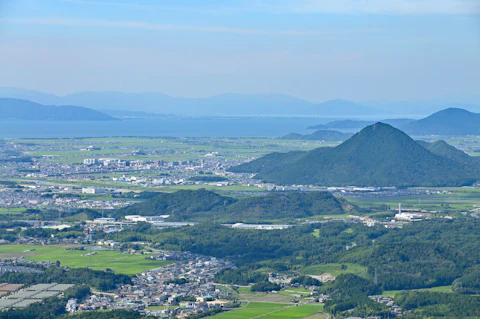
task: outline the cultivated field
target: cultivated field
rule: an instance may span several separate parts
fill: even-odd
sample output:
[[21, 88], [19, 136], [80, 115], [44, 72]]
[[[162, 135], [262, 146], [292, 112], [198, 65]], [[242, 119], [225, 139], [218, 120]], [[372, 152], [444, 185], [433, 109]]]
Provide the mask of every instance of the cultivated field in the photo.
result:
[[271, 319], [278, 318], [289, 318], [298, 319], [307, 317], [315, 314], [319, 311], [323, 310], [323, 306], [318, 304], [308, 304], [298, 306], [283, 304], [252, 302], [246, 306], [232, 311], [222, 313], [212, 317], [212, 318], [227, 319], [238, 319], [261, 318]]
[[97, 253], [91, 256], [83, 256], [91, 251], [68, 250], [64, 247], [60, 246], [19, 245], [2, 245], [0, 248], [0, 257], [25, 256], [25, 258], [37, 261], [50, 261], [54, 262], [59, 261], [63, 265], [76, 268], [83, 267], [88, 267], [97, 270], [102, 270], [108, 267], [117, 273], [128, 274], [135, 274], [143, 271], [160, 267], [170, 263], [169, 261], [159, 261], [145, 260], [145, 256], [141, 255], [132, 255], [122, 254], [117, 251], [93, 251]]

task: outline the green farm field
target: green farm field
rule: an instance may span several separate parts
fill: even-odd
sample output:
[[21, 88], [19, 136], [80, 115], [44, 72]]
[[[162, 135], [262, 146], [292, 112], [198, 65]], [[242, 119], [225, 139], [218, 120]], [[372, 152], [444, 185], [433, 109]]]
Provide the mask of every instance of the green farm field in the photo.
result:
[[145, 257], [141, 255], [132, 255], [122, 254], [117, 251], [95, 251], [97, 254], [90, 256], [82, 256], [90, 251], [68, 250], [63, 246], [18, 245], [2, 245], [0, 248], [0, 257], [24, 256], [27, 259], [38, 261], [50, 261], [54, 262], [59, 261], [63, 265], [74, 268], [87, 267], [97, 270], [102, 270], [108, 267], [118, 273], [132, 275], [143, 271], [160, 267], [172, 263], [167, 261], [155, 261], [145, 260]]
[[466, 187], [456, 187], [454, 188], [428, 188], [428, 190], [441, 192], [446, 191], [451, 192], [447, 194], [423, 194], [407, 196], [395, 196], [372, 199], [347, 198], [352, 203], [358, 205], [361, 207], [367, 207], [373, 205], [387, 204], [393, 210], [397, 209], [399, 203], [401, 203], [403, 208], [411, 208], [442, 211], [467, 211], [473, 208], [474, 205], [480, 205], [480, 188]]
[[323, 306], [319, 304], [308, 304], [299, 306], [295, 306], [284, 304], [268, 303], [251, 302], [247, 306], [239, 308], [239, 309], [226, 312], [213, 316], [210, 318], [229, 319], [237, 319], [262, 318], [274, 319], [275, 318], [289, 318], [298, 319], [307, 317], [315, 314], [319, 311], [323, 310]]
[[[449, 293], [453, 293], [452, 288], [451, 286], [438, 286], [440, 287], [435, 287], [423, 289], [413, 289], [413, 291], [427, 291], [434, 292]], [[382, 295], [385, 296], [391, 297], [395, 297], [395, 295], [403, 291], [412, 291], [410, 290], [392, 290], [388, 291], [383, 291]]]

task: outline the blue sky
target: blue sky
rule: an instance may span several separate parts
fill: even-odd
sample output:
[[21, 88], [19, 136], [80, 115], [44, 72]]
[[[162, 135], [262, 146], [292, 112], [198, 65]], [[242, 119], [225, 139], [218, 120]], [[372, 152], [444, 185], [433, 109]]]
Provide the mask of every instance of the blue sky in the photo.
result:
[[0, 86], [28, 88], [62, 95], [85, 90], [99, 91], [110, 90], [132, 92], [157, 91], [175, 96], [202, 97], [223, 93], [284, 93], [318, 102], [334, 98], [343, 98], [357, 101], [372, 100], [401, 100], [480, 96], [480, 0], [289, 0], [225, 1], [205, 0], [200, 1], [66, 0], [0, 0]]

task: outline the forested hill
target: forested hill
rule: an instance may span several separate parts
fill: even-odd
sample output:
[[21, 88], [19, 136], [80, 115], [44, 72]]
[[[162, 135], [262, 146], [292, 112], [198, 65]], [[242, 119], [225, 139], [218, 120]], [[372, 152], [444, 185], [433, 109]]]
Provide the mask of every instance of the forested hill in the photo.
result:
[[117, 119], [103, 113], [88, 108], [77, 106], [49, 106], [40, 104], [25, 100], [6, 98], [0, 98], [0, 120], [33, 120], [76, 121], [112, 121]]
[[472, 157], [460, 150], [442, 140], [439, 140], [432, 143], [430, 143], [423, 141], [418, 141], [420, 144], [433, 153], [440, 156], [453, 160], [470, 168], [475, 171], [480, 171], [480, 157]]
[[457, 108], [449, 108], [435, 113], [425, 118], [408, 124], [401, 128], [410, 135], [458, 135], [476, 135], [480, 134], [480, 113], [473, 113], [463, 109]]
[[126, 215], [133, 215], [137, 214], [146, 216], [169, 215], [171, 216], [169, 220], [174, 221], [179, 221], [188, 220], [193, 217], [200, 219], [212, 216], [212, 211], [218, 211], [235, 202], [236, 200], [230, 197], [222, 196], [214, 192], [203, 189], [198, 190], [182, 190], [172, 193], [164, 193], [140, 203], [126, 207], [116, 212], [116, 217], [122, 217]]
[[[337, 120], [335, 121], [329, 122], [326, 124], [316, 125], [308, 127], [308, 129], [334, 130], [337, 129], [361, 129], [369, 125], [375, 124], [375, 121], [359, 120]], [[392, 126], [401, 129], [401, 127], [406, 125], [415, 121], [416, 120], [410, 119], [387, 119], [379, 121]]]
[[245, 220], [263, 220], [272, 219], [303, 218], [318, 215], [331, 215], [342, 214], [346, 211], [352, 210], [353, 206], [343, 199], [338, 199], [328, 192], [288, 192], [286, 193], [271, 193], [265, 196], [253, 197], [242, 199], [227, 208], [227, 212], [231, 219], [236, 218], [240, 221]]
[[285, 155], [289, 160], [284, 160], [280, 154], [276, 154], [276, 161], [270, 160], [266, 157], [232, 168], [232, 172], [258, 173], [257, 179], [282, 185], [301, 184], [307, 184], [329, 186], [346, 186], [350, 185], [363, 186], [454, 186], [471, 185], [479, 178], [480, 174], [472, 174], [472, 169], [452, 159], [435, 154], [416, 142], [403, 132], [388, 125], [380, 122], [365, 128], [343, 143], [333, 148], [320, 148], [295, 156]]
[[310, 140], [321, 140], [325, 141], [334, 142], [343, 141], [349, 138], [354, 134], [350, 133], [344, 133], [336, 131], [328, 130], [318, 130], [313, 133], [304, 135], [295, 133], [291, 133], [280, 138], [283, 139], [287, 139]]
[[166, 214], [170, 215], [168, 221], [210, 221], [214, 219], [223, 222], [259, 222], [271, 220], [283, 220], [321, 215], [341, 214], [355, 208], [345, 200], [336, 198], [328, 192], [278, 192], [270, 193], [264, 196], [256, 196], [237, 200], [230, 197], [222, 196], [209, 190], [201, 189], [199, 190], [180, 190], [174, 193], [164, 193], [140, 203], [118, 210], [115, 215], [117, 219], [130, 214], [151, 215], [161, 215]]

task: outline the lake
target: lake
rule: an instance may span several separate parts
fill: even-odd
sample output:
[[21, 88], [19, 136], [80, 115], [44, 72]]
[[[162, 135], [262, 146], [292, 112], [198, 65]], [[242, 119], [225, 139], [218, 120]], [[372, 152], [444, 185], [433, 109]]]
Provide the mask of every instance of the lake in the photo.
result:
[[303, 134], [312, 133], [314, 130], [307, 130], [308, 126], [327, 123], [333, 119], [309, 118], [163, 118], [161, 119], [131, 119], [119, 121], [0, 121], [0, 138], [63, 138], [96, 137], [137, 136], [166, 137], [267, 137], [271, 138], [278, 137], [294, 132]]

